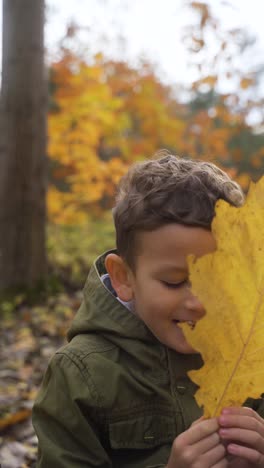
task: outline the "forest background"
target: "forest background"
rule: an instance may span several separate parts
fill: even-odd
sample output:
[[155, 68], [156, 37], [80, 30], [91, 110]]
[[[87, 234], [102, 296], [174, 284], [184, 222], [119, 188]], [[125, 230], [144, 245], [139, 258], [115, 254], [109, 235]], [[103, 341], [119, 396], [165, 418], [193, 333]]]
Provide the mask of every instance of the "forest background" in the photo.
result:
[[[81, 301], [81, 290], [93, 258], [114, 245], [114, 233], [111, 214], [117, 183], [132, 163], [149, 157], [162, 148], [181, 156], [212, 161], [225, 170], [247, 190], [250, 180], [257, 181], [264, 172], [264, 145], [263, 84], [264, 63], [257, 54], [258, 43], [252, 32], [243, 27], [226, 27], [223, 17], [235, 13], [233, 2], [219, 1], [216, 10], [211, 2], [184, 1], [180, 6], [188, 12], [182, 31], [181, 44], [186, 50], [187, 74], [186, 83], [167, 81], [159, 72], [157, 64], [145, 55], [133, 62], [122, 54], [126, 39], [117, 28], [114, 32], [121, 51], [112, 53], [107, 30], [97, 43], [89, 43], [89, 28], [69, 20], [56, 48], [56, 53], [44, 48], [43, 35], [43, 0], [25, 0], [26, 8], [15, 17], [16, 0], [3, 2], [3, 55], [1, 104], [0, 193], [1, 250], [0, 275], [1, 366], [0, 417], [0, 463], [9, 467], [35, 466], [37, 441], [30, 422], [31, 408], [50, 355], [64, 342], [66, 330]], [[7, 35], [20, 17], [20, 27], [35, 34], [39, 41], [35, 54], [39, 74], [31, 86], [22, 86], [23, 54], [20, 58], [20, 72], [16, 74], [10, 53], [12, 34]], [[171, 60], [177, 70], [177, 43]], [[33, 94], [38, 106], [27, 106]], [[53, 15], [46, 5], [46, 22]], [[12, 110], [12, 83], [16, 93]], [[20, 90], [28, 93], [24, 100], [18, 95]], [[31, 23], [38, 25], [38, 30], [30, 31]], [[29, 108], [37, 114], [28, 116]], [[33, 13], [39, 14], [38, 20], [32, 18]], [[111, 7], [112, 0], [103, 0]]]

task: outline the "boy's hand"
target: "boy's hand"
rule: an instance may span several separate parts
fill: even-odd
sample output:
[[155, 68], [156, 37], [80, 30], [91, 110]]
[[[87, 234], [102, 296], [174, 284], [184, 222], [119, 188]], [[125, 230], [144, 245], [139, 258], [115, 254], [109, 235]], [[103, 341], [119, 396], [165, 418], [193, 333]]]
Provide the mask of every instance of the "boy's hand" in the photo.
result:
[[174, 441], [168, 463], [166, 468], [227, 468], [228, 464], [225, 455], [226, 452], [224, 446], [221, 442], [218, 432], [219, 426], [217, 419], [215, 418], [206, 420], [200, 419], [194, 423], [189, 429], [178, 436]]
[[264, 421], [255, 411], [250, 408], [242, 407], [231, 407], [223, 410], [219, 418], [218, 419], [220, 427], [219, 434], [223, 442], [225, 442], [227, 453], [233, 456], [228, 466], [231, 468], [254, 468], [259, 467], [264, 468]]

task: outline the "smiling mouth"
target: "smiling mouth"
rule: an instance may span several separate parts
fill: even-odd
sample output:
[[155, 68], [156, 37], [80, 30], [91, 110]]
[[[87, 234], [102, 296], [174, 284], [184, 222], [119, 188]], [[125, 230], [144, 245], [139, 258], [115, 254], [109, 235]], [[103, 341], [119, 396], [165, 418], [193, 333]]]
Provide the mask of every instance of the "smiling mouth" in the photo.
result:
[[173, 320], [174, 323], [187, 323], [191, 329], [192, 331], [195, 328], [196, 324], [196, 322], [191, 320], [186, 321], [184, 320], [180, 321], [182, 320]]

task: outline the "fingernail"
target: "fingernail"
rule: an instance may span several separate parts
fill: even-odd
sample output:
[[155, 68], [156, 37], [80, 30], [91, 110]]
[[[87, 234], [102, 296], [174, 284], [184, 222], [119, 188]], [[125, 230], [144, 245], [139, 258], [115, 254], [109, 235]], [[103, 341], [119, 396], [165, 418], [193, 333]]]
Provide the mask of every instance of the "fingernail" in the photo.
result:
[[229, 444], [227, 448], [228, 450], [228, 452], [235, 454], [238, 452], [238, 446], [233, 444]]
[[222, 425], [225, 425], [226, 423], [226, 418], [224, 416], [220, 415], [219, 419], [219, 423]]

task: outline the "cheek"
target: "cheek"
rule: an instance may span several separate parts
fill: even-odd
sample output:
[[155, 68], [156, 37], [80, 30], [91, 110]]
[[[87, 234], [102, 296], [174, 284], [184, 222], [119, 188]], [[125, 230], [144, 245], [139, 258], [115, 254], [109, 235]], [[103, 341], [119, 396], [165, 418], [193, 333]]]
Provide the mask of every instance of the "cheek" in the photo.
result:
[[155, 295], [159, 303], [167, 304], [169, 306], [175, 307], [178, 303], [182, 303], [184, 300], [185, 296], [184, 292], [184, 288], [168, 288], [161, 284], [155, 289]]
[[147, 287], [143, 290], [138, 290], [134, 297], [135, 308], [136, 312], [144, 318], [148, 318], [151, 319], [155, 318], [156, 319], [159, 314], [167, 308], [164, 306], [164, 302], [161, 297], [160, 290], [156, 288]]
[[186, 293], [183, 288], [177, 289], [167, 289], [159, 280], [143, 277], [135, 283], [134, 293], [135, 309], [140, 314], [146, 315], [152, 318], [154, 317], [158, 319], [167, 317], [175, 313], [177, 308], [183, 305], [186, 298]]
[[145, 313], [151, 314], [151, 317], [159, 318], [166, 318], [172, 314], [176, 314], [175, 313], [177, 309], [184, 301], [183, 294], [178, 291], [165, 289], [163, 285], [156, 285], [155, 287], [145, 291], [138, 299], [138, 306], [144, 309]]

